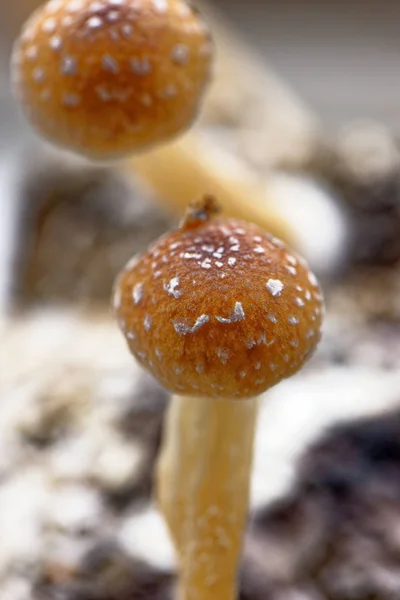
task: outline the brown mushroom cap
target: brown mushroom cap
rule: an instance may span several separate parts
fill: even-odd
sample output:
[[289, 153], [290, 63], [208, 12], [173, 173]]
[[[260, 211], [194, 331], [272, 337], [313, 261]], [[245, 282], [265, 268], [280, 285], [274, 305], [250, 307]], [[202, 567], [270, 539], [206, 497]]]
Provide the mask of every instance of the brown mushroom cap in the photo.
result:
[[114, 310], [131, 351], [140, 363], [150, 370], [163, 386], [178, 394], [212, 397], [243, 398], [256, 396], [299, 370], [312, 353], [320, 338], [323, 304], [321, 292], [316, 279], [302, 258], [294, 255], [285, 244], [251, 224], [231, 219], [218, 218], [211, 220], [197, 212], [198, 219], [188, 220], [178, 229], [161, 238], [147, 253], [130, 261], [117, 280], [114, 293]]
[[138, 151], [177, 135], [190, 126], [197, 113], [204, 89], [210, 78], [213, 48], [209, 33], [198, 13], [183, 0], [51, 0], [38, 9], [26, 23], [14, 49], [12, 61], [12, 75], [15, 94], [31, 124], [45, 137], [54, 143], [96, 159], [112, 159], [134, 151]]

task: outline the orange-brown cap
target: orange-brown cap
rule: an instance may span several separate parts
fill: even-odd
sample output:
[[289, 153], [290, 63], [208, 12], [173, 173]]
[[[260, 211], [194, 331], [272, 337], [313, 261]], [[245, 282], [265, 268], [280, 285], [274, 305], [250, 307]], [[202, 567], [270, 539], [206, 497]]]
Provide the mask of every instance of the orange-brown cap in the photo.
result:
[[54, 143], [92, 158], [104, 160], [116, 158], [166, 140], [180, 133], [191, 125], [197, 113], [204, 90], [210, 78], [213, 48], [208, 30], [198, 13], [183, 0], [50, 0], [35, 12], [25, 25], [19, 40], [15, 44], [12, 61], [13, 84], [16, 96], [29, 120], [39, 133]]
[[193, 208], [179, 229], [164, 236], [145, 254], [132, 260], [117, 279], [113, 300], [115, 314], [132, 352], [139, 362], [152, 372], [163, 386], [178, 394], [212, 397], [244, 398], [256, 396], [299, 370], [319, 342], [323, 308], [321, 292], [316, 279], [302, 259], [291, 252], [285, 244], [249, 223], [223, 218], [210, 219], [210, 203]]

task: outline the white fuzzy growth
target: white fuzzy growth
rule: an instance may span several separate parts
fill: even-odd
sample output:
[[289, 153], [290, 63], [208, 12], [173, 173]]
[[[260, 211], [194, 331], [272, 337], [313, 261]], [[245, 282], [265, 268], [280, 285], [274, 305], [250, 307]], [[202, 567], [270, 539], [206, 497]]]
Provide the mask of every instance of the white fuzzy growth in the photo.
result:
[[243, 309], [242, 303], [238, 302], [236, 302], [234, 310], [231, 316], [227, 318], [220, 317], [216, 316], [216, 320], [222, 323], [232, 323], [241, 321], [245, 319], [245, 313]]
[[205, 324], [210, 321], [210, 317], [206, 315], [201, 315], [196, 321], [192, 327], [188, 326], [186, 323], [177, 321], [173, 322], [174, 328], [176, 332], [180, 335], [185, 335], [196, 332]]
[[266, 287], [273, 297], [279, 297], [283, 291], [284, 287], [283, 283], [279, 280], [269, 279], [267, 283], [266, 282]]

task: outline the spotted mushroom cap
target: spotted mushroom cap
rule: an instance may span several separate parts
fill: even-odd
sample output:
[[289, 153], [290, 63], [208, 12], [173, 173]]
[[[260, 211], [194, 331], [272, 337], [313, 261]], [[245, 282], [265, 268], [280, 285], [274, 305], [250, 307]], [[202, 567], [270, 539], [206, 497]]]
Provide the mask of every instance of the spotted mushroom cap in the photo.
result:
[[316, 279], [302, 258], [296, 255], [282, 242], [249, 223], [221, 218], [212, 219], [205, 209], [186, 219], [179, 229], [164, 236], [143, 255], [135, 258], [127, 265], [116, 281], [113, 300], [115, 314], [131, 351], [138, 361], [152, 373], [164, 387], [177, 394], [213, 397], [243, 398], [255, 396], [297, 372], [313, 352], [320, 338], [323, 303], [321, 292]]
[[26, 116], [39, 133], [54, 143], [92, 158], [104, 160], [117, 158], [176, 136], [191, 125], [198, 111], [202, 96], [210, 77], [213, 49], [209, 32], [197, 12], [183, 0], [50, 0], [37, 10], [26, 23], [14, 49], [12, 61], [13, 88]]

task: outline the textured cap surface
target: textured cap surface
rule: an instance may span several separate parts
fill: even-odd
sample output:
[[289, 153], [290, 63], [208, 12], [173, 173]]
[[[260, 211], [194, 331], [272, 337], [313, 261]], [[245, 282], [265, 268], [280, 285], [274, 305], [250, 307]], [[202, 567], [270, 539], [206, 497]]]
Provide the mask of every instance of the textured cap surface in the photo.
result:
[[36, 11], [24, 26], [20, 39], [15, 44], [12, 61], [12, 75], [15, 94], [30, 122], [45, 137], [57, 144], [97, 159], [115, 158], [134, 151], [138, 151], [176, 135], [190, 126], [197, 113], [202, 95], [210, 76], [213, 48], [209, 33], [198, 13], [183, 0], [51, 0]]
[[132, 260], [117, 279], [114, 295], [114, 310], [132, 352], [142, 365], [149, 369], [164, 387], [176, 393], [212, 397], [246, 398], [259, 394], [297, 371], [312, 353], [319, 340], [322, 317], [322, 297], [317, 281], [303, 260], [292, 253], [285, 244], [260, 230], [257, 226], [229, 219], [202, 220], [201, 215], [197, 221], [183, 224], [180, 229], [164, 236], [145, 254]]

